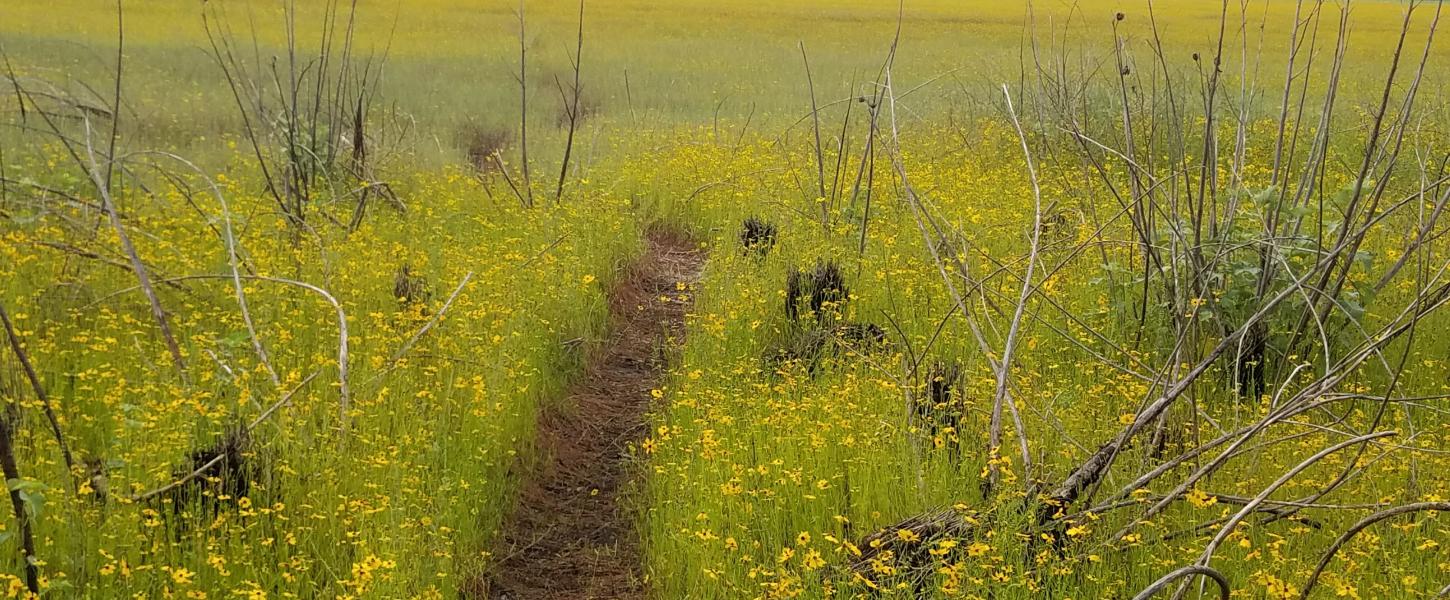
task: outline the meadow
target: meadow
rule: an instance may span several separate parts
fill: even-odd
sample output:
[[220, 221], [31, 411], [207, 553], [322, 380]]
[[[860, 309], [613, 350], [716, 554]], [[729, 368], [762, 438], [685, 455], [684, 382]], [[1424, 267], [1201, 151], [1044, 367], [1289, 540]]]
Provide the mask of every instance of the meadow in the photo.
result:
[[[128, 0], [119, 4], [21, 0], [0, 5], [0, 397], [0, 457], [12, 501], [0, 523], [0, 579], [8, 597], [369, 598], [1440, 598], [1450, 593], [1450, 469], [1447, 248], [1441, 216], [1450, 198], [1450, 51], [1439, 35], [1440, 2], [1115, 0], [1044, 2], [812, 0], [778, 4], [725, 0], [335, 2]], [[538, 555], [521, 518], [541, 494], [603, 500], [598, 530], [564, 532], [594, 554], [581, 563]], [[629, 411], [588, 416], [579, 392], [620, 373], [639, 374], [609, 392], [641, 387]], [[657, 351], [607, 371], [622, 330], [656, 336]], [[622, 486], [538, 484], [568, 469], [628, 473]], [[649, 327], [618, 317], [651, 304], [681, 305], [682, 323]], [[699, 271], [646, 272], [672, 256], [659, 239], [701, 256]], [[582, 458], [557, 437], [612, 436]], [[569, 588], [601, 572], [622, 583]]]

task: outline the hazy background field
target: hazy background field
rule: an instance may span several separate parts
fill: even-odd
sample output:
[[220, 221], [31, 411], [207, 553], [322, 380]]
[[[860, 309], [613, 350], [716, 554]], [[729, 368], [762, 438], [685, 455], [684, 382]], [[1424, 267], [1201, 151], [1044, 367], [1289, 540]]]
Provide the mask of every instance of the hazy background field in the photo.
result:
[[[764, 3], [742, 0], [606, 0], [586, 7], [582, 104], [593, 111], [584, 160], [600, 159], [600, 142], [628, 143], [676, 128], [706, 127], [780, 135], [811, 111], [800, 44], [806, 47], [820, 105], [870, 93], [901, 17], [902, 29], [895, 74], [905, 89], [927, 84], [903, 100], [903, 127], [924, 120], [1001, 115], [1000, 84], [1019, 85], [1032, 61], [1032, 35], [1039, 36], [1036, 50], [1044, 59], [1062, 55], [1091, 64], [1106, 59], [1114, 13], [1125, 12], [1122, 31], [1140, 51], [1148, 51], [1149, 16], [1143, 2], [1114, 0], [1022, 2], [929, 0], [897, 3], [865, 0]], [[434, 164], [461, 161], [469, 127], [517, 128], [518, 6], [504, 1], [417, 0], [405, 2], [357, 1], [356, 55], [387, 56], [383, 110], [411, 142], [403, 145], [415, 161]], [[246, 48], [256, 36], [255, 62], [286, 67], [286, 15], [280, 3], [263, 0], [132, 0], [126, 3], [125, 135], [134, 145], [183, 149], [214, 158], [217, 139], [238, 132], [235, 107], [211, 52], [201, 13], [207, 6]], [[112, 6], [84, 0], [21, 0], [0, 5], [0, 41], [16, 69], [71, 83], [72, 91], [84, 97], [86, 84], [106, 97], [115, 63], [116, 17]], [[533, 136], [548, 155], [557, 154], [563, 106], [554, 78], [568, 82], [578, 5], [564, 0], [546, 0], [526, 5]], [[1234, 86], [1240, 61], [1255, 63], [1259, 85], [1280, 81], [1294, 1], [1264, 2], [1260, 17], [1225, 31], [1227, 83]], [[1217, 38], [1221, 5], [1198, 0], [1168, 0], [1155, 3], [1155, 14], [1172, 66], [1204, 72], [1191, 58], [1195, 52], [1210, 56]], [[1357, 2], [1346, 80], [1371, 75], [1391, 52], [1402, 2]], [[325, 3], [304, 2], [296, 11], [299, 54], [316, 53]], [[1344, 91], [1350, 102], [1377, 99], [1370, 85]], [[1425, 95], [1438, 97], [1446, 82], [1430, 78]], [[599, 136], [604, 128], [629, 135]], [[1254, 104], [1278, 101], [1257, 96]]]

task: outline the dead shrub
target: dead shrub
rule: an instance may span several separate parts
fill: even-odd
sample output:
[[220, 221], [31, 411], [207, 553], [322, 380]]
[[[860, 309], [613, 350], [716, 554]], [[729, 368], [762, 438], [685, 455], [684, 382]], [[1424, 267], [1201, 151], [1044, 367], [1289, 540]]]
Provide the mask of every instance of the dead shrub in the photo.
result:
[[461, 148], [469, 165], [480, 173], [491, 173], [499, 168], [498, 156], [508, 147], [512, 140], [512, 132], [505, 128], [485, 126], [477, 123], [470, 122], [459, 128], [457, 143]]
[[[602, 103], [594, 96], [581, 89], [578, 104], [579, 113], [574, 122], [576, 128], [587, 120], [599, 115], [602, 109]], [[565, 129], [570, 126], [569, 99], [560, 98], [560, 102], [556, 109], [554, 117], [554, 126], [559, 129]]]
[[398, 302], [401, 308], [405, 308], [426, 303], [431, 300], [432, 294], [429, 284], [424, 276], [412, 274], [410, 264], [403, 263], [395, 275], [394, 281], [393, 296]]

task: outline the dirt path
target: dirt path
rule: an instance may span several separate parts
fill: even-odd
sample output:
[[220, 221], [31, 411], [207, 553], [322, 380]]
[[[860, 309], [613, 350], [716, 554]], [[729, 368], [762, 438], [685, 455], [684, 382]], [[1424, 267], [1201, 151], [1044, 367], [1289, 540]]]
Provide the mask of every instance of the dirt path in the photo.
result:
[[693, 300], [676, 286], [696, 281], [705, 256], [685, 237], [669, 232], [651, 231], [646, 250], [610, 292], [610, 321], [608, 337], [588, 358], [581, 379], [571, 387], [565, 400], [546, 407], [539, 417], [536, 445], [544, 455], [523, 484], [515, 511], [504, 523], [501, 541], [493, 549], [499, 560], [463, 596], [473, 600], [595, 599], [642, 598], [640, 546], [633, 518], [620, 504], [620, 493], [633, 474], [625, 459], [625, 446], [644, 437], [651, 390], [659, 386], [664, 373], [663, 349], [682, 338], [684, 317]]

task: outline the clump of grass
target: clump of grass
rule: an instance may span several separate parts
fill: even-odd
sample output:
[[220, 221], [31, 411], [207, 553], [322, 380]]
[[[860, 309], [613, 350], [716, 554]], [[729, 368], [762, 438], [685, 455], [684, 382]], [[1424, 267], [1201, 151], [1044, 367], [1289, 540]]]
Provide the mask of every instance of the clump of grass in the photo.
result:
[[884, 330], [872, 323], [847, 323], [832, 327], [824, 326], [814, 326], [791, 330], [786, 333], [784, 341], [767, 352], [766, 364], [773, 371], [794, 365], [803, 368], [807, 374], [818, 374], [826, 358], [838, 358], [854, 355], [871, 354], [888, 347], [888, 340]]
[[757, 216], [751, 216], [743, 221], [739, 235], [740, 244], [746, 253], [761, 256], [768, 254], [775, 246], [777, 238], [777, 226]]
[[962, 375], [960, 364], [954, 361], [950, 362], [935, 361], [929, 370], [926, 385], [926, 392], [917, 402], [916, 407], [917, 415], [928, 428], [932, 435], [937, 435], [948, 429], [955, 431], [960, 426], [961, 412], [958, 400], [958, 389]]
[[794, 366], [801, 368], [808, 374], [815, 374], [820, 367], [830, 338], [824, 330], [816, 328], [793, 331], [779, 346], [769, 351], [766, 357], [766, 364], [773, 371]]
[[[260, 470], [252, 450], [250, 436], [244, 428], [236, 428], [226, 433], [211, 445], [192, 451], [185, 463], [173, 470], [173, 479], [182, 483], [163, 496], [169, 500], [174, 513], [180, 515], [215, 514], [230, 505], [226, 500], [248, 497]], [[192, 508], [198, 509], [197, 513], [187, 513]]]
[[431, 287], [425, 277], [413, 273], [409, 264], [405, 263], [399, 267], [394, 279], [393, 297], [397, 299], [401, 307], [405, 308], [414, 306], [425, 305], [432, 297]]
[[1044, 237], [1057, 240], [1070, 239], [1072, 232], [1072, 221], [1066, 211], [1059, 209], [1044, 214], [1042, 221], [1042, 230]]
[[84, 459], [83, 463], [88, 484], [94, 495], [94, 499], [97, 504], [105, 504], [109, 498], [109, 466], [104, 457], [96, 456], [89, 456]]
[[1241, 347], [1235, 357], [1234, 372], [1234, 382], [1240, 395], [1247, 399], [1257, 399], [1266, 389], [1265, 369], [1269, 344], [1269, 327], [1262, 320], [1252, 324], [1244, 336]]
[[851, 346], [868, 350], [884, 347], [888, 342], [886, 332], [879, 326], [873, 323], [867, 322], [863, 323], [844, 323], [835, 328], [835, 334], [841, 341]]
[[[800, 322], [805, 317], [811, 317], [823, 321], [830, 320], [843, 309], [849, 295], [845, 280], [840, 268], [834, 260], [818, 260], [813, 269], [808, 272], [793, 268], [787, 275], [785, 313], [792, 322]], [[803, 315], [802, 304], [806, 309]]]

